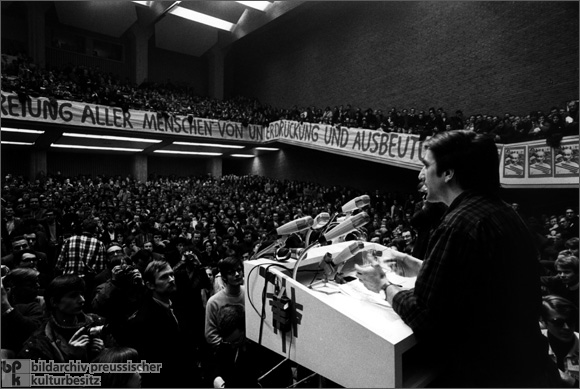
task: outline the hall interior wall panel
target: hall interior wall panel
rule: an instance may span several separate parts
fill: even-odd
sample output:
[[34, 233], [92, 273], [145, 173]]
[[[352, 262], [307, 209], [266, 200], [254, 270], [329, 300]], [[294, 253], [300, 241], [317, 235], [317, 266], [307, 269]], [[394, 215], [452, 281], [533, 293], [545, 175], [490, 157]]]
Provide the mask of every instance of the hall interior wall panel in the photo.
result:
[[579, 71], [578, 2], [382, 2], [314, 2], [296, 9], [290, 17], [273, 21], [266, 31], [259, 31], [236, 42], [227, 59], [233, 84], [227, 91], [233, 96], [240, 95], [253, 96], [276, 107], [308, 106], [314, 105], [320, 108], [349, 103], [355, 107], [388, 110], [414, 107], [426, 110], [430, 107], [443, 107], [451, 116], [457, 108], [467, 114], [486, 113], [501, 115], [506, 112], [526, 114], [533, 110], [547, 110], [554, 105], [562, 106], [565, 101], [578, 98]]
[[89, 68], [97, 68], [106, 74], [110, 73], [114, 74], [122, 80], [129, 76], [130, 72], [128, 66], [125, 62], [117, 61], [79, 53], [77, 53], [50, 47], [46, 47], [46, 54], [47, 66], [59, 68], [63, 68], [72, 64], [76, 66], [83, 66]]
[[[131, 75], [129, 46], [129, 40], [124, 36], [117, 38], [70, 26], [60, 23], [58, 16], [54, 7], [50, 7], [46, 13], [46, 67], [52, 67], [63, 68], [71, 65], [76, 66], [85, 66], [91, 68], [99, 68], [102, 73], [111, 73], [123, 80]], [[114, 60], [92, 55], [96, 45], [100, 42], [120, 46], [122, 51], [122, 60]], [[71, 38], [77, 38], [83, 41], [83, 46], [84, 52], [78, 52], [52, 47], [51, 39], [60, 36]]]
[[182, 157], [158, 156], [148, 156], [148, 175], [152, 177], [152, 175], [184, 177], [191, 176], [205, 175], [209, 173], [209, 159], [205, 158], [198, 158], [190, 156]]
[[207, 56], [198, 57], [165, 50], [155, 47], [155, 40], [153, 36], [149, 41], [148, 58], [149, 81], [160, 83], [165, 83], [169, 81], [176, 85], [185, 85], [194, 87], [193, 95], [200, 96], [206, 96], [208, 92], [208, 80], [209, 74]]
[[[341, 185], [374, 192], [376, 189], [397, 192], [395, 191], [407, 192], [417, 185], [418, 171], [404, 169], [354, 158], [293, 146], [286, 146], [281, 151], [266, 153], [250, 161], [249, 173], [231, 170], [233, 174], [255, 174], [281, 180], [294, 180], [306, 182], [312, 182], [327, 186]], [[226, 174], [226, 168], [224, 163], [224, 174]]]
[[19, 51], [27, 52], [28, 40], [28, 32], [26, 14], [26, 6], [23, 2], [22, 4], [15, 4], [11, 7], [2, 9], [1, 42], [2, 44], [2, 53], [16, 53]]
[[70, 177], [81, 175], [88, 175], [94, 177], [97, 175], [104, 175], [109, 176], [120, 175], [124, 177], [132, 173], [133, 157], [128, 155], [124, 155], [88, 152], [81, 153], [53, 152], [47, 153], [47, 159], [48, 173], [55, 174], [60, 171], [63, 176]]
[[16, 146], [11, 148], [2, 146], [0, 154], [1, 156], [1, 173], [4, 178], [9, 172], [14, 176], [23, 175], [21, 176], [27, 177], [29, 173], [30, 163], [30, 152], [21, 146]]

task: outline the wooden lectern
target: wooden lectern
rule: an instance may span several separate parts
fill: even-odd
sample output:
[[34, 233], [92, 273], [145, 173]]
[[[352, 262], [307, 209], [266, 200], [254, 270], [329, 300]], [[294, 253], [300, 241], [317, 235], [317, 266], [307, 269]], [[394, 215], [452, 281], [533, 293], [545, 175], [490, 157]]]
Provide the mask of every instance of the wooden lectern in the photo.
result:
[[[333, 284], [319, 284], [309, 288], [319, 268], [320, 261], [327, 252], [337, 256], [351, 241], [310, 249], [298, 270], [297, 281], [291, 277], [296, 260], [292, 259], [282, 262], [265, 259], [260, 259], [244, 262], [246, 293], [245, 309], [246, 315], [246, 334], [248, 338], [345, 387], [385, 388], [390, 387], [420, 387], [426, 385], [434, 376], [434, 371], [428, 368], [428, 361], [422, 361], [414, 334], [383, 298], [384, 296], [366, 290], [359, 280], [355, 279], [343, 285]], [[384, 246], [364, 241], [365, 249], [387, 250]], [[343, 269], [353, 269], [352, 263], [361, 259], [356, 255]], [[406, 287], [413, 287], [414, 280], [407, 279]]]

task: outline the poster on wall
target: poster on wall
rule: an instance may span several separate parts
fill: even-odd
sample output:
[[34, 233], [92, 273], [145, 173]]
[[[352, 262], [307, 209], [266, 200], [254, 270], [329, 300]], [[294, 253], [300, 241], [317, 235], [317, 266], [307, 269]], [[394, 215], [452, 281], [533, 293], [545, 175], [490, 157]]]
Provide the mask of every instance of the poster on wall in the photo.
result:
[[504, 161], [504, 176], [514, 178], [524, 178], [525, 146], [519, 146], [517, 147], [505, 147], [505, 155], [506, 157]]
[[528, 174], [530, 178], [533, 177], [552, 177], [552, 151], [551, 147], [547, 146], [528, 146], [529, 170]]
[[562, 142], [561, 146], [557, 149], [554, 150], [555, 156], [555, 177], [565, 177], [578, 176], [579, 170], [579, 144], [576, 142]]

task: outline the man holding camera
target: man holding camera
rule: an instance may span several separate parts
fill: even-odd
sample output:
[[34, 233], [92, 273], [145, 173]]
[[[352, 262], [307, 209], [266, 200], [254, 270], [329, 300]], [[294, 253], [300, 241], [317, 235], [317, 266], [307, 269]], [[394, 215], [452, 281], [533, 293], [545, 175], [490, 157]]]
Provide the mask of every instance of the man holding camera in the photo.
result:
[[94, 314], [87, 314], [83, 312], [85, 301], [84, 297], [85, 285], [83, 279], [75, 275], [64, 275], [55, 278], [50, 283], [45, 293], [45, 301], [49, 318], [48, 322], [37, 330], [25, 343], [23, 349], [18, 353], [17, 358], [40, 360], [38, 359], [49, 360], [60, 363], [77, 360], [84, 362], [89, 362], [94, 358], [106, 347], [114, 343], [113, 337], [102, 332], [105, 324], [105, 319]]

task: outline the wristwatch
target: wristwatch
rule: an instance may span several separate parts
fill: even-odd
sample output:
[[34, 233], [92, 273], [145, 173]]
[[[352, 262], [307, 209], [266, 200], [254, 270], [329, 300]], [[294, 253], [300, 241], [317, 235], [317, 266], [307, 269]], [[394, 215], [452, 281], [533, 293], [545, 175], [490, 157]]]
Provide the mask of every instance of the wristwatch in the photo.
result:
[[392, 282], [387, 279], [387, 283], [383, 285], [382, 284], [381, 291], [382, 289], [385, 293], [385, 295], [387, 294], [387, 290], [389, 286], [393, 285], [398, 287], [402, 287], [402, 285], [396, 284]]

